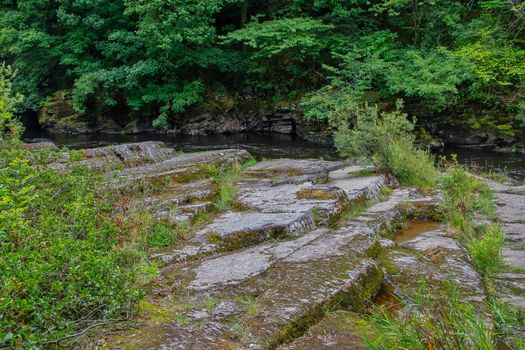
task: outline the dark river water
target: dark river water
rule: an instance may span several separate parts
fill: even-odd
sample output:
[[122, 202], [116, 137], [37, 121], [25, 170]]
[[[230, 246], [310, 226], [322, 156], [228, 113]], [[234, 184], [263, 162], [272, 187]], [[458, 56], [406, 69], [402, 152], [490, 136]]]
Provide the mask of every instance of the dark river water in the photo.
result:
[[[29, 142], [34, 142], [44, 140], [51, 140], [59, 145], [75, 149], [97, 147], [116, 144], [146, 141], [162, 141], [177, 150], [188, 152], [214, 149], [235, 148], [242, 148], [248, 150], [255, 158], [320, 158], [328, 160], [337, 159], [337, 154], [333, 146], [316, 144], [288, 135], [251, 133], [228, 135], [198, 136], [188, 136], [164, 134], [150, 134], [128, 135], [114, 134], [58, 135], [47, 134], [39, 131], [25, 133], [24, 139]], [[503, 153], [490, 150], [480, 150], [458, 147], [447, 147], [442, 155], [457, 154], [460, 163], [471, 165], [476, 164], [483, 169], [504, 171], [511, 177], [518, 180], [525, 180], [525, 155], [510, 153]]]

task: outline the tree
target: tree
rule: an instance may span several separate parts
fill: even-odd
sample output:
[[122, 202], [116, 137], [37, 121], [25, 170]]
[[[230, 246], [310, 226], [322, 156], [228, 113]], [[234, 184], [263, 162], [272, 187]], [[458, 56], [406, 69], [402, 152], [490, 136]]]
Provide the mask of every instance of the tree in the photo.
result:
[[6, 138], [12, 141], [17, 141], [21, 135], [23, 128], [19, 121], [13, 116], [16, 109], [16, 105], [21, 102], [23, 98], [22, 95], [13, 93], [12, 83], [10, 80], [14, 75], [11, 67], [2, 64], [0, 67], [0, 142], [4, 142]]

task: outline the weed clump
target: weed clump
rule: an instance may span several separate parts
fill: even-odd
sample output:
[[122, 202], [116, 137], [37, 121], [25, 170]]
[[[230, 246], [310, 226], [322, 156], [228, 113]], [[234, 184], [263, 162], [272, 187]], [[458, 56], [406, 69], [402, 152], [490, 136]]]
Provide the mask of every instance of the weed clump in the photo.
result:
[[218, 211], [221, 212], [229, 210], [233, 205], [239, 189], [237, 183], [240, 179], [243, 167], [236, 163], [224, 169], [218, 170], [213, 177], [216, 188], [217, 194], [217, 198], [215, 202], [215, 206]]
[[407, 306], [402, 310], [395, 312], [390, 311], [383, 307], [378, 307], [369, 318], [366, 327], [368, 333], [365, 339], [366, 345], [373, 350], [387, 349], [392, 350], [402, 350], [406, 349], [419, 350], [437, 349], [442, 350], [468, 350], [472, 349], [487, 350], [493, 350], [497, 348], [497, 338], [494, 330], [476, 311], [473, 305], [462, 300], [458, 288], [450, 284], [445, 285], [445, 293], [433, 293], [422, 283], [420, 289], [408, 298]]

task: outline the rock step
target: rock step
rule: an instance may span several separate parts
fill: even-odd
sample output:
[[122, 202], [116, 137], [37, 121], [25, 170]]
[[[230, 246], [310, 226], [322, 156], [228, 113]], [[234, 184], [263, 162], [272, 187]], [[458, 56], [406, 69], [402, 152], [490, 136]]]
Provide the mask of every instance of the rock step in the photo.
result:
[[148, 190], [154, 193], [159, 193], [166, 192], [171, 186], [194, 181], [210, 177], [218, 169], [226, 167], [235, 163], [242, 163], [252, 158], [248, 151], [242, 150], [232, 149], [230, 150], [211, 151], [179, 155], [157, 163], [126, 169], [119, 171], [114, 174], [120, 181], [116, 181], [115, 188], [126, 192], [146, 191]]
[[291, 182], [298, 181], [302, 182], [307, 181], [314, 181], [327, 177], [329, 172], [343, 167], [343, 163], [334, 161], [308, 160], [288, 159], [277, 159], [268, 161], [260, 162], [251, 167], [247, 170], [247, 174], [254, 176], [270, 179], [271, 178], [283, 181], [285, 177], [289, 179], [286, 182]]
[[229, 212], [222, 215], [202, 230], [196, 233], [192, 241], [196, 243], [207, 243], [218, 244], [222, 249], [231, 250], [249, 246], [274, 238], [283, 238], [289, 236], [298, 236], [315, 228], [314, 216], [310, 213], [271, 213], [249, 212]]
[[[85, 165], [91, 169], [104, 172], [121, 168], [130, 168], [157, 163], [164, 161], [175, 156], [175, 150], [168, 148], [163, 142], [149, 141], [147, 142], [133, 143], [82, 150], [82, 159], [76, 163]], [[65, 162], [68, 160], [68, 155], [64, 154], [64, 158], [56, 160], [56, 166], [60, 167]]]
[[[185, 322], [170, 321], [141, 330], [143, 334], [159, 334], [156, 338], [140, 339], [135, 342], [136, 337], [124, 337], [121, 343], [126, 349], [205, 349], [244, 348], [263, 349], [272, 348], [301, 334], [313, 323], [322, 317], [324, 308], [343, 307], [359, 311], [367, 300], [375, 294], [381, 285], [383, 274], [379, 266], [368, 257], [374, 243], [370, 238], [357, 232], [340, 232], [336, 234], [320, 231], [300, 238], [295, 241], [271, 244], [204, 261], [188, 268], [184, 273], [189, 277], [184, 282], [180, 267], [169, 266], [177, 276], [170, 276], [170, 280], [183, 280], [185, 286], [175, 294], [183, 297], [177, 303], [197, 306], [187, 310]], [[218, 300], [213, 308], [203, 308], [207, 300]], [[196, 328], [190, 324], [200, 324]]]
[[[397, 295], [410, 295], [419, 288], [419, 283], [424, 279], [428, 288], [432, 289], [439, 293], [443, 291], [449, 281], [454, 282], [459, 289], [463, 299], [473, 302], [477, 305], [482, 305], [486, 299], [486, 295], [482, 277], [471, 264], [467, 250], [455, 239], [446, 232], [444, 226], [424, 233], [412, 239], [393, 246], [386, 250], [384, 262]], [[485, 308], [479, 308], [480, 313], [486, 317], [490, 316]]]
[[339, 310], [330, 314], [324, 318], [317, 324], [310, 328], [307, 333], [290, 344], [280, 346], [277, 350], [367, 350], [368, 348], [363, 343], [362, 336], [356, 334], [356, 324], [360, 318], [356, 313], [343, 310]]
[[[407, 201], [435, 205], [435, 197], [414, 197], [410, 191], [396, 190], [385, 205], [371, 207], [358, 218], [344, 223], [339, 229], [319, 228], [290, 241], [268, 242], [255, 247], [202, 260], [167, 265], [160, 272], [161, 277], [153, 287], [162, 299], [156, 302], [161, 307], [169, 308], [170, 298], [177, 298], [175, 305], [190, 305], [183, 311], [184, 317], [169, 314], [162, 322], [154, 322], [137, 331], [119, 337], [113, 348], [138, 349], [272, 349], [301, 336], [312, 325], [322, 318], [324, 311], [341, 308], [359, 312], [379, 289], [383, 280], [383, 271], [373, 259], [379, 254], [379, 245], [375, 238], [384, 227], [379, 224], [385, 217], [394, 220], [391, 224], [395, 225], [410, 206], [406, 206]], [[140, 334], [154, 335], [145, 337]]]
[[501, 223], [501, 227], [507, 237], [502, 252], [502, 256], [508, 267], [509, 272], [498, 274], [497, 279], [498, 293], [501, 299], [508, 303], [511, 306], [525, 310], [525, 186], [515, 186], [507, 184], [502, 184], [486, 181], [487, 185], [491, 188], [494, 194], [497, 215]]
[[210, 200], [217, 194], [213, 186], [213, 181], [210, 179], [205, 179], [188, 183], [184, 183], [177, 186], [170, 187], [167, 191], [158, 195], [137, 199], [137, 202], [153, 211], [165, 210], [184, 205], [193, 204]]
[[180, 206], [174, 209], [163, 210], [156, 213], [158, 218], [162, 219], [166, 219], [171, 224], [175, 225], [179, 223], [191, 221], [197, 218], [198, 215], [211, 212], [215, 207], [214, 203], [210, 202], [203, 202], [201, 203], [191, 204]]
[[[376, 199], [384, 182], [381, 176], [358, 177], [345, 173], [346, 177], [338, 173], [338, 182], [345, 190], [335, 186], [330, 182], [326, 184], [318, 185], [308, 182], [297, 184], [284, 183], [276, 186], [262, 181], [254, 182], [241, 182], [241, 190], [236, 202], [248, 211], [223, 213], [188, 241], [184, 245], [164, 254], [158, 254], [154, 255], [165, 262], [180, 261], [205, 254], [209, 254], [217, 250], [232, 250], [257, 244], [270, 239], [288, 237], [299, 236], [319, 226], [326, 226], [336, 221], [341, 213], [353, 203], [361, 200]], [[302, 161], [303, 166], [309, 162], [315, 167], [318, 161]], [[349, 195], [354, 199], [349, 201]]]

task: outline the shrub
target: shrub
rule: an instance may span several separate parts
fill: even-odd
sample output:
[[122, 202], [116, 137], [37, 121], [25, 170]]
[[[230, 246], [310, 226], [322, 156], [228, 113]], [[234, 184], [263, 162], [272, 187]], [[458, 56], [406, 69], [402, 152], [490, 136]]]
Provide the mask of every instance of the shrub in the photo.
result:
[[[58, 171], [47, 165], [51, 153], [39, 153], [35, 156], [15, 150], [0, 150], [0, 272], [0, 347], [36, 347], [43, 344], [57, 342], [62, 338], [86, 329], [92, 325], [125, 317], [133, 311], [135, 304], [142, 294], [136, 283], [138, 265], [128, 264], [124, 252], [117, 243], [118, 230], [107, 217], [111, 206], [109, 201], [95, 194], [101, 183], [101, 178], [84, 167], [68, 164], [64, 170]], [[33, 163], [27, 160], [28, 156], [33, 159]]]
[[23, 125], [14, 117], [15, 105], [22, 101], [22, 96], [18, 94], [14, 94], [12, 90], [12, 84], [10, 80], [14, 75], [12, 69], [8, 66], [1, 64], [0, 67], [0, 142], [5, 142], [7, 140], [11, 142], [17, 142], [19, 139], [24, 129]]
[[223, 170], [218, 171], [214, 177], [214, 181], [217, 191], [217, 198], [215, 202], [216, 209], [221, 212], [230, 209], [236, 197], [238, 190], [237, 181], [239, 180], [242, 168], [239, 164], [233, 164], [233, 165]]
[[335, 144], [340, 154], [345, 157], [365, 157], [371, 160], [382, 172], [391, 174], [397, 177], [403, 185], [429, 185], [435, 177], [435, 169], [432, 158], [429, 153], [415, 147], [412, 132], [415, 124], [408, 120], [406, 115], [400, 112], [401, 105], [393, 112], [379, 113], [377, 107], [372, 107], [367, 105], [349, 101], [352, 106], [353, 114], [347, 115], [343, 122], [339, 118], [332, 123], [336, 128], [334, 136]]

